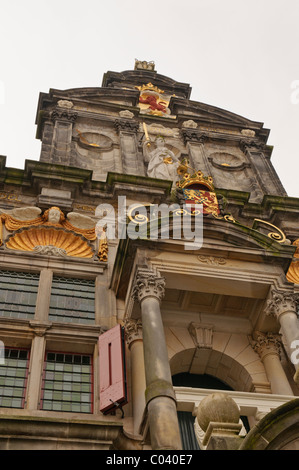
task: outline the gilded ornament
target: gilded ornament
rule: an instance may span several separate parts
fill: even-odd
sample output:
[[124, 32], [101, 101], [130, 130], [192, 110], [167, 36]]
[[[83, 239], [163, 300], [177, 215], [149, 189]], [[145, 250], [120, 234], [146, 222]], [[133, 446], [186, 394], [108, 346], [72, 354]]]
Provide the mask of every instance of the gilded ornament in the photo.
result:
[[[58, 251], [56, 254], [52, 248], [51, 249], [51, 254], [62, 255], [63, 251], [66, 253], [66, 256], [86, 258], [90, 258], [94, 255], [94, 250], [88, 241], [78, 234], [73, 233], [65, 229], [57, 227], [44, 226], [34, 227], [35, 226], [21, 229], [8, 236], [6, 243], [8, 249], [46, 254], [46, 247], [56, 247]], [[39, 248], [41, 247], [45, 247], [44, 249]]]
[[298, 239], [293, 242], [293, 245], [297, 247], [295, 252], [294, 254], [294, 258], [291, 263], [287, 272], [286, 277], [288, 281], [293, 283], [295, 284], [299, 284], [299, 239]]
[[[14, 232], [7, 237], [6, 248], [17, 250], [62, 256], [63, 255], [75, 257], [90, 258], [94, 255], [94, 249], [90, 242], [97, 240], [97, 234], [95, 228], [95, 222], [88, 216], [73, 212], [68, 213], [66, 217], [59, 207], [52, 206], [42, 214], [40, 209], [36, 207], [18, 208], [0, 215], [0, 243], [3, 244], [3, 222], [7, 231]], [[102, 261], [107, 261], [108, 247], [106, 236], [104, 233], [99, 243], [99, 259]]]

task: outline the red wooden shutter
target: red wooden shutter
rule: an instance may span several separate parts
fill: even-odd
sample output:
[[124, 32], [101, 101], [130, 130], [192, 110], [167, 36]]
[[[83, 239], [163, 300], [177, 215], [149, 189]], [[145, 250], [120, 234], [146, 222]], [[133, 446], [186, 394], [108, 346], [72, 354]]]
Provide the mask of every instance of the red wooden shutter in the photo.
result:
[[100, 397], [100, 411], [105, 413], [113, 411], [117, 406], [127, 404], [127, 387], [126, 380], [125, 357], [125, 350], [123, 330], [120, 325], [117, 325], [101, 335], [98, 342], [99, 346], [99, 375]]

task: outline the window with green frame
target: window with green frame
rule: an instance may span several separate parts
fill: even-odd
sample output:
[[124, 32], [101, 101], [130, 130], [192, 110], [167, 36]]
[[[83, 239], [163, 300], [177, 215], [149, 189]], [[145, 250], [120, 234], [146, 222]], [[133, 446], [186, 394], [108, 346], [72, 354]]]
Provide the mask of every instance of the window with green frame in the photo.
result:
[[34, 317], [39, 280], [39, 274], [23, 272], [3, 271], [0, 271], [0, 316], [25, 319], [30, 319]]
[[5, 348], [4, 363], [0, 363], [0, 407], [19, 408], [24, 408], [27, 381], [29, 362], [29, 350], [12, 348]]
[[45, 357], [41, 401], [41, 409], [46, 410], [85, 413], [92, 413], [93, 409], [93, 378], [92, 355], [80, 354], [64, 353], [48, 351]]
[[66, 322], [90, 324], [94, 324], [95, 314], [95, 281], [83, 279], [69, 278], [54, 276], [52, 284], [49, 313], [49, 320], [52, 321]]

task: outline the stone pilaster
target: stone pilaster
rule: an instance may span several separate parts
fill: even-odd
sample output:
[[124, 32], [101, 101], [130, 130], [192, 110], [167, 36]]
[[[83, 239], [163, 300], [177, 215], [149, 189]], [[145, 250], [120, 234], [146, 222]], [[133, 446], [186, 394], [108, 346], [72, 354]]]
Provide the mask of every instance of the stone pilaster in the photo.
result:
[[37, 410], [39, 407], [40, 393], [44, 360], [45, 350], [46, 345], [45, 334], [49, 326], [31, 324], [30, 326], [33, 328], [34, 336], [32, 343], [31, 349], [28, 381], [25, 408], [32, 410]]
[[133, 289], [133, 298], [140, 303], [143, 332], [144, 357], [146, 380], [146, 401], [147, 405], [152, 447], [155, 450], [176, 450], [181, 449], [181, 442], [176, 407], [175, 394], [173, 389], [167, 349], [160, 309], [160, 304], [165, 292], [165, 280], [152, 271], [148, 270], [139, 270], [136, 275], [135, 282]]
[[141, 320], [127, 319], [124, 324], [126, 339], [131, 355], [131, 370], [132, 378], [131, 382], [132, 386], [132, 400], [133, 422], [133, 430], [135, 435], [140, 433], [140, 427], [146, 407], [145, 396], [146, 382], [145, 378], [143, 346], [142, 325]]
[[69, 109], [65, 109], [56, 107], [58, 108], [51, 113], [51, 119], [54, 125], [53, 136], [50, 153], [50, 161], [54, 163], [62, 164], [66, 165], [70, 164], [71, 150], [72, 135], [73, 125], [77, 118], [79, 114]]
[[181, 133], [191, 159], [190, 165], [196, 169], [200, 169], [205, 175], [210, 175], [211, 173], [210, 165], [205, 152], [204, 145], [207, 139], [207, 135], [199, 130], [192, 128], [182, 128]]
[[[240, 147], [241, 149], [247, 157], [255, 174], [256, 180], [258, 181], [258, 185], [261, 189], [263, 194], [279, 194], [283, 196], [287, 195], [273, 168], [271, 163], [269, 159], [265, 155], [265, 151], [266, 145], [262, 142], [255, 138], [240, 139]], [[263, 178], [260, 176], [263, 175]]]
[[257, 340], [252, 344], [253, 348], [259, 355], [264, 365], [267, 376], [271, 385], [272, 394], [293, 395], [293, 393], [281, 363], [280, 358], [281, 344], [280, 339], [280, 335], [276, 335], [271, 333], [265, 333], [257, 332]]
[[53, 273], [50, 269], [41, 269], [40, 274], [39, 285], [35, 313], [35, 319], [41, 321], [46, 321], [48, 320], [51, 292]]
[[118, 118], [114, 124], [120, 138], [120, 146], [122, 165], [124, 174], [139, 175], [145, 175], [144, 166], [143, 162], [138, 158], [139, 152], [138, 153], [137, 133], [139, 129], [139, 123], [132, 119], [124, 119]]

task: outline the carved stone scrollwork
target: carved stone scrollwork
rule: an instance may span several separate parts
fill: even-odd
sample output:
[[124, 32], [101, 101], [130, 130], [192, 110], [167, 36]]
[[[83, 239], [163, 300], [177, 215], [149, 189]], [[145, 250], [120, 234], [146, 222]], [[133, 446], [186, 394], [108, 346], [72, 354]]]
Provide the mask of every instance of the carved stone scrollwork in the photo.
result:
[[73, 108], [74, 105], [73, 102], [72, 102], [68, 100], [60, 100], [57, 102], [57, 106], [61, 108], [66, 108], [70, 109]]
[[122, 110], [119, 112], [119, 116], [122, 118], [128, 119], [132, 119], [134, 117], [134, 113], [133, 113], [128, 110]]
[[187, 120], [189, 121], [185, 121], [182, 123], [182, 127], [185, 128], [192, 128], [194, 129], [198, 127], [198, 125], [195, 121], [191, 120]]
[[151, 271], [139, 271], [137, 274], [133, 291], [133, 299], [140, 302], [146, 298], [151, 297], [155, 298], [161, 302], [165, 294], [165, 279], [156, 275]]
[[203, 263], [211, 265], [216, 265], [218, 266], [223, 265], [227, 263], [227, 261], [225, 258], [221, 257], [208, 256], [202, 255], [198, 255], [198, 257], [197, 257], [200, 262]]
[[114, 125], [118, 133], [122, 131], [124, 131], [132, 133], [137, 133], [139, 129], [139, 123], [130, 119], [117, 119], [116, 121], [115, 119]]
[[43, 246], [41, 245], [37, 245], [39, 246], [35, 246], [33, 250], [35, 253], [47, 255], [59, 256], [63, 257], [67, 256], [67, 254], [66, 250], [63, 249], [52, 245]]
[[68, 111], [56, 110], [51, 113], [51, 119], [54, 123], [57, 120], [70, 122], [74, 123], [76, 120], [78, 116], [78, 113], [70, 112]]
[[125, 320], [124, 325], [125, 330], [126, 340], [129, 346], [133, 341], [134, 341], [143, 339], [142, 332], [142, 323], [140, 319], [135, 320], [130, 318]]

